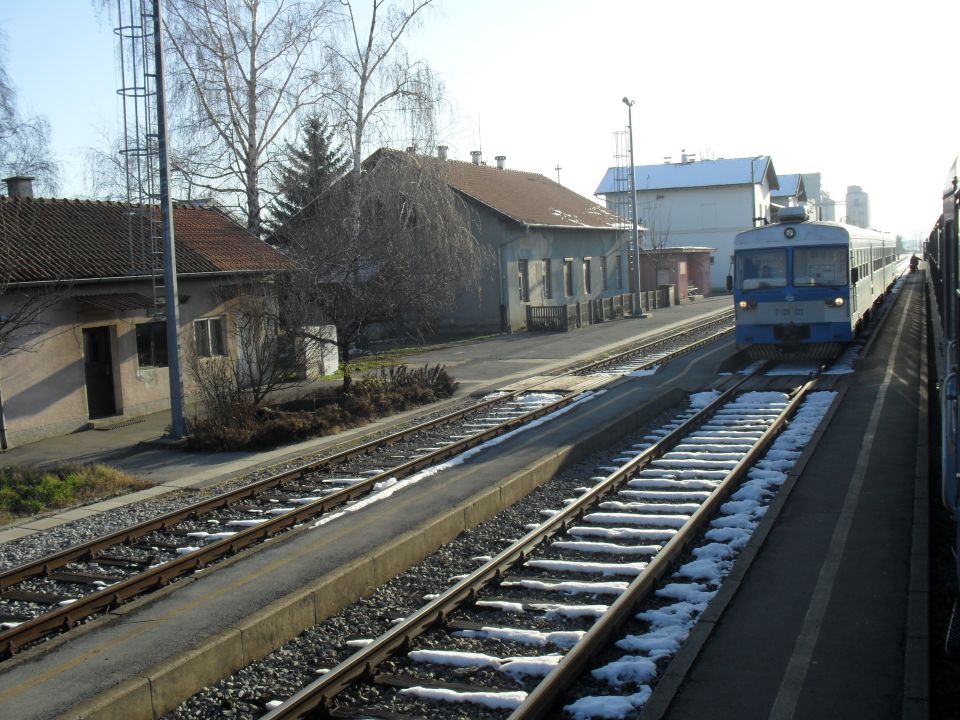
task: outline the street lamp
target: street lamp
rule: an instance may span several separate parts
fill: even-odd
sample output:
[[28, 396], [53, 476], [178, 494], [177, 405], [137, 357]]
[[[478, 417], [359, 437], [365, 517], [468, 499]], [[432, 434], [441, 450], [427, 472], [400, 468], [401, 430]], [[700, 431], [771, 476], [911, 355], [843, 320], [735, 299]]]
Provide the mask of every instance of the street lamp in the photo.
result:
[[632, 107], [635, 102], [623, 96], [622, 101], [627, 107], [628, 111], [630, 166], [629, 180], [631, 197], [632, 221], [632, 233], [631, 240], [634, 265], [635, 293], [635, 314], [639, 317], [644, 317], [641, 305], [640, 266], [640, 258], [638, 228], [637, 204], [635, 180], [634, 148], [632, 122]]

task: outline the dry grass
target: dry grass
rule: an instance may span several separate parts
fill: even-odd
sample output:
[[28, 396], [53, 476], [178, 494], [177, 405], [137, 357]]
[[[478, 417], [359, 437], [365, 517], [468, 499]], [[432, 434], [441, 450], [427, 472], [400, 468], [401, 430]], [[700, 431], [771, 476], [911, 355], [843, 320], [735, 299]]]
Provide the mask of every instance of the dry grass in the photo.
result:
[[151, 484], [117, 469], [98, 464], [88, 465], [69, 465], [43, 470], [8, 466], [0, 469], [0, 522], [36, 515], [47, 511], [67, 508], [124, 494], [151, 486]]

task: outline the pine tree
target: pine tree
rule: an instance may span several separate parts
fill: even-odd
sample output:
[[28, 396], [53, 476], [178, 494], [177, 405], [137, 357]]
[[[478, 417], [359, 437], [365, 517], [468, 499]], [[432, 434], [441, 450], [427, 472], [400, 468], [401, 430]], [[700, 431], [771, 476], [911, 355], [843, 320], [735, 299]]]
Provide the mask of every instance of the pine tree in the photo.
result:
[[289, 159], [280, 169], [279, 193], [272, 206], [271, 240], [275, 245], [288, 246], [297, 232], [323, 216], [325, 207], [324, 199], [330, 189], [344, 174], [350, 165], [350, 160], [343, 148], [333, 142], [334, 130], [328, 127], [326, 121], [317, 116], [310, 116], [303, 123], [301, 128], [302, 144], [299, 148], [288, 142], [285, 148]]

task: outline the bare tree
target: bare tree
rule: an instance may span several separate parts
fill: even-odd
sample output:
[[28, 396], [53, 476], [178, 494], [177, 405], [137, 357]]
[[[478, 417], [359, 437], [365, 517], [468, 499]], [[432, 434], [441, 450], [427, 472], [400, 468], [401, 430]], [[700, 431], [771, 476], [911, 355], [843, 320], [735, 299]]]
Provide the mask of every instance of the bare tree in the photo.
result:
[[15, 87], [5, 68], [2, 58], [3, 44], [0, 36], [0, 169], [4, 176], [15, 175], [34, 176], [39, 190], [50, 195], [56, 194], [59, 182], [59, 167], [50, 151], [50, 127], [48, 121], [42, 116], [23, 118], [18, 111]]
[[384, 130], [396, 123], [398, 117], [404, 118], [411, 127], [410, 145], [416, 146], [419, 139], [432, 138], [436, 114], [442, 94], [442, 86], [424, 60], [411, 61], [400, 39], [418, 25], [425, 10], [434, 0], [401, 0], [393, 4], [387, 0], [370, 0], [369, 23], [365, 32], [355, 10], [356, 0], [339, 0], [343, 13], [343, 31], [339, 43], [329, 46], [328, 74], [324, 93], [332, 117], [340, 128], [350, 148], [353, 163], [353, 173], [351, 208], [354, 234], [359, 232], [362, 197], [364, 190], [361, 172], [363, 153], [370, 148], [370, 141], [379, 142], [385, 135]]
[[346, 25], [340, 44], [329, 46], [330, 72], [325, 88], [325, 95], [350, 144], [354, 175], [359, 177], [369, 126], [384, 123], [383, 113], [390, 110], [433, 116], [439, 98], [440, 85], [424, 60], [411, 61], [400, 41], [402, 36], [417, 25], [424, 10], [432, 4], [433, 0], [420, 0], [391, 4], [386, 0], [371, 0], [369, 25], [365, 33], [358, 23], [354, 0], [340, 0]]
[[[488, 262], [487, 251], [471, 234], [467, 207], [446, 181], [444, 162], [406, 152], [380, 150], [364, 163], [364, 189], [357, 228], [353, 227], [354, 178], [350, 174], [318, 200], [318, 211], [313, 219], [296, 230], [294, 252], [304, 271], [291, 285], [290, 308], [298, 307], [305, 320], [292, 323], [298, 327], [324, 324], [308, 316], [312, 312], [337, 329], [336, 341], [345, 373], [344, 386], [349, 387], [350, 348], [372, 323], [380, 323], [398, 332], [417, 335], [430, 331], [443, 308], [451, 305], [458, 291], [478, 288], [480, 269]], [[325, 342], [325, 338], [311, 337], [314, 342]]]
[[[206, 325], [197, 326], [208, 334], [191, 337], [186, 344], [187, 367], [196, 384], [200, 407], [205, 419], [231, 427], [243, 427], [272, 393], [280, 387], [303, 382], [307, 378], [303, 370], [306, 364], [305, 344], [294, 342], [294, 334], [286, 332], [281, 314], [278, 290], [281, 286], [274, 278], [250, 278], [221, 289], [221, 299], [230, 309], [228, 321], [222, 329], [224, 338], [213, 337]], [[226, 341], [221, 353], [214, 351], [221, 339]]]
[[[83, 148], [83, 177], [85, 196], [96, 199], [137, 202], [138, 197], [148, 203], [155, 190], [150, 188], [148, 179], [138, 169], [135, 163], [127, 162], [128, 153], [122, 138], [116, 137], [105, 131], [101, 131], [99, 145]], [[177, 200], [192, 200], [196, 190], [191, 177], [180, 165], [173, 164], [170, 168], [170, 183], [176, 190]]]
[[171, 0], [166, 5], [167, 56], [172, 108], [177, 108], [170, 121], [174, 130], [175, 164], [187, 172], [195, 186], [209, 192], [232, 194], [239, 199], [233, 204], [244, 213], [249, 231], [258, 233], [261, 222], [261, 174], [272, 160], [275, 147], [288, 136], [290, 123], [317, 100], [317, 70], [320, 40], [331, 19], [327, 0]]
[[644, 227], [643, 237], [641, 243], [641, 252], [654, 260], [655, 274], [659, 276], [661, 270], [667, 269], [669, 265], [665, 251], [669, 246], [669, 242], [671, 235], [671, 215], [669, 210], [665, 211], [655, 202], [646, 207], [642, 213], [642, 223]]

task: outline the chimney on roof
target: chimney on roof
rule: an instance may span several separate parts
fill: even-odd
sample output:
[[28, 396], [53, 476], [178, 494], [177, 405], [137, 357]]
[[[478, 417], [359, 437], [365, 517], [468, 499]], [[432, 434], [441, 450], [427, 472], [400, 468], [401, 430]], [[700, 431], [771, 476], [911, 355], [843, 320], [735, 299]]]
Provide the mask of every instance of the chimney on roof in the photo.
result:
[[9, 197], [34, 198], [32, 183], [35, 177], [29, 176], [11, 176], [3, 180], [7, 185], [7, 193]]
[[499, 155], [495, 157], [497, 164], [498, 169], [502, 170], [505, 169], [505, 164], [506, 156], [502, 155]]
[[448, 146], [443, 145], [439, 145], [437, 148], [437, 155], [439, 160], [443, 161], [447, 161]]
[[473, 165], [481, 165], [481, 158], [482, 152], [478, 150], [475, 150], [470, 152], [472, 159]]

